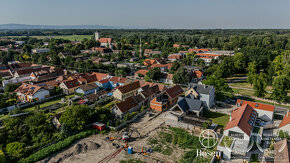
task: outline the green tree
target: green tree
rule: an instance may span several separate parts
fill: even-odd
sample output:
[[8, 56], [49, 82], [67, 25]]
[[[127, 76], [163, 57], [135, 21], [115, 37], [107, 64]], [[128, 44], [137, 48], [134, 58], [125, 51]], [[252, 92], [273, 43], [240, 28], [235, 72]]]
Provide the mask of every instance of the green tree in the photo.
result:
[[87, 105], [83, 105], [79, 106], [79, 105], [77, 106], [71, 106], [67, 107], [65, 112], [62, 115], [60, 119], [60, 122], [66, 126], [70, 130], [74, 130], [72, 131], [79, 130], [80, 130], [84, 128], [86, 124], [92, 120], [92, 116], [94, 115], [94, 111], [89, 107]]
[[188, 84], [189, 80], [189, 75], [186, 70], [182, 67], [181, 66], [178, 70], [178, 71], [175, 72], [173, 76], [173, 82], [176, 84]]
[[6, 152], [11, 156], [18, 158], [19, 158], [23, 155], [25, 144], [23, 143], [17, 142], [13, 142], [8, 144], [7, 144], [6, 148]]
[[19, 86], [19, 84], [9, 83], [5, 85], [4, 91], [7, 92], [12, 92], [16, 90]]
[[246, 58], [243, 53], [239, 52], [235, 54], [233, 58], [234, 62], [234, 66], [237, 72], [242, 72], [246, 67]]
[[248, 65], [248, 69], [247, 67], [248, 74], [247, 72], [248, 79], [247, 79], [250, 84], [252, 85], [254, 81], [254, 79], [257, 73], [257, 64], [254, 60], [252, 63], [251, 61]]
[[263, 73], [258, 74], [260, 75], [255, 75], [254, 78], [253, 86], [254, 90], [255, 90], [254, 95], [258, 97], [265, 97], [266, 93], [267, 93], [265, 89], [266, 89], [267, 85], [266, 79], [266, 75]]
[[207, 85], [211, 85], [214, 86], [215, 89], [216, 99], [221, 100], [225, 98], [227, 93], [231, 93], [233, 92], [231, 88], [229, 86], [225, 80], [225, 79], [214, 76], [211, 76], [207, 77], [207, 79], [203, 81], [203, 84]]
[[155, 80], [156, 81], [160, 79], [162, 74], [161, 75], [161, 71], [159, 67], [156, 67], [152, 69], [147, 72], [146, 75], [147, 76], [152, 80]]
[[224, 78], [229, 77], [235, 73], [235, 69], [234, 62], [231, 57], [225, 57], [221, 63], [217, 68], [217, 69], [214, 73], [215, 76]]
[[290, 77], [285, 75], [281, 75], [279, 76], [274, 80], [273, 87], [273, 91], [271, 95], [271, 97], [275, 100], [279, 102], [287, 102], [287, 95], [288, 91], [290, 88]]

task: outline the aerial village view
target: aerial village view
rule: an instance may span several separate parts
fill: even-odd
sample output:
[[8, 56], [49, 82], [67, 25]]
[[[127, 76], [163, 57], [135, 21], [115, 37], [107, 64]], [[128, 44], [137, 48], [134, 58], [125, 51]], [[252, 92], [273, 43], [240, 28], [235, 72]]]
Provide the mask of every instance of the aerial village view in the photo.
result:
[[[262, 13], [249, 8], [248, 12], [254, 15], [244, 15], [242, 25], [226, 16], [228, 10], [217, 16], [220, 21], [224, 20], [224, 27], [213, 21], [212, 26], [191, 15], [184, 15], [184, 19], [180, 14], [202, 11], [194, 6], [197, 11], [185, 11], [194, 4], [184, 0], [183, 4], [170, 1], [157, 2], [150, 0], [151, 4], [156, 3], [152, 14], [146, 15], [144, 9], [149, 6], [145, 2], [140, 5], [130, 0], [119, 2], [100, 2], [91, 0], [58, 2], [62, 9], [56, 7], [54, 12], [47, 18], [48, 10], [40, 7], [45, 4], [49, 8], [54, 3], [31, 0], [25, 1], [16, 0], [0, 2], [5, 7], [0, 13], [0, 79], [0, 163], [28, 163], [32, 162], [47, 163], [257, 163], [290, 163], [290, 24], [279, 24], [282, 13], [290, 16], [287, 7], [290, 3], [282, 0], [271, 1], [265, 0], [265, 9], [281, 1], [273, 13], [277, 18], [272, 25], [262, 23], [268, 20], [260, 17]], [[159, 6], [165, 4], [165, 8], [184, 7], [184, 11], [178, 11], [179, 20], [163, 18], [162, 10], [170, 15], [173, 14]], [[242, 8], [248, 5], [259, 6], [264, 3], [237, 1]], [[36, 8], [32, 13], [24, 9], [29, 5]], [[210, 0], [206, 0], [193, 5], [211, 4]], [[112, 5], [112, 13], [106, 13], [108, 3]], [[99, 4], [99, 10], [85, 10]], [[13, 13], [8, 12], [17, 4], [17, 11]], [[76, 25], [78, 24], [109, 24], [107, 25]], [[223, 6], [226, 0], [222, 0], [217, 6]], [[257, 26], [250, 22], [258, 19]], [[129, 8], [137, 14], [127, 13]], [[210, 19], [211, 15], [204, 15], [204, 19]], [[79, 16], [75, 15], [76, 9], [81, 12]], [[183, 20], [187, 23], [192, 26], [183, 26]], [[232, 17], [242, 17], [237, 12]], [[116, 8], [121, 5], [126, 11]], [[69, 17], [68, 12], [74, 17]], [[153, 23], [148, 23], [151, 18]]]

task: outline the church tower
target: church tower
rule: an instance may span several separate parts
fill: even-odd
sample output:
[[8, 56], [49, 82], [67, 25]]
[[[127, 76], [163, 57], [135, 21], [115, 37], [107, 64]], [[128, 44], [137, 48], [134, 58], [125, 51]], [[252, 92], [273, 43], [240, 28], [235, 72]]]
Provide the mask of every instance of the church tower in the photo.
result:
[[95, 33], [95, 40], [98, 41], [99, 39], [99, 34], [97, 30]]

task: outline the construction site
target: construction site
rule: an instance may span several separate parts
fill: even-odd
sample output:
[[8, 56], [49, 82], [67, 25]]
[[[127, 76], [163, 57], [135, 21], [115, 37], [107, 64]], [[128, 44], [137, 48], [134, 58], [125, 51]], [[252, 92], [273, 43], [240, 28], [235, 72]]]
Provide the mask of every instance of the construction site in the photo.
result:
[[54, 162], [81, 162], [85, 163], [94, 162], [102, 163], [109, 162], [119, 162], [123, 160], [137, 159], [146, 162], [174, 162], [181, 159], [185, 151], [184, 149], [176, 148], [171, 148], [170, 155], [165, 155], [160, 152], [154, 151], [149, 144], [151, 144], [147, 142], [152, 139], [158, 140], [157, 139], [162, 132], [168, 130], [164, 120], [168, 113], [166, 112], [157, 113], [157, 111], [149, 114], [145, 114], [126, 127], [121, 130], [117, 131], [113, 131], [109, 133], [104, 135], [100, 134], [93, 135], [87, 138], [80, 140], [76, 142], [70, 147], [55, 154], [39, 162], [47, 163]]

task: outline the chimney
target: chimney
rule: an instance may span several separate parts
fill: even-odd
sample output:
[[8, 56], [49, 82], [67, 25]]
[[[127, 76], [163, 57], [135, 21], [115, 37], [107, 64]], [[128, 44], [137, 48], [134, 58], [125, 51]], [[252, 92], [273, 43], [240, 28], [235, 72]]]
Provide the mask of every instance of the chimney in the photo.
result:
[[97, 89], [95, 89], [95, 94], [97, 94]]

